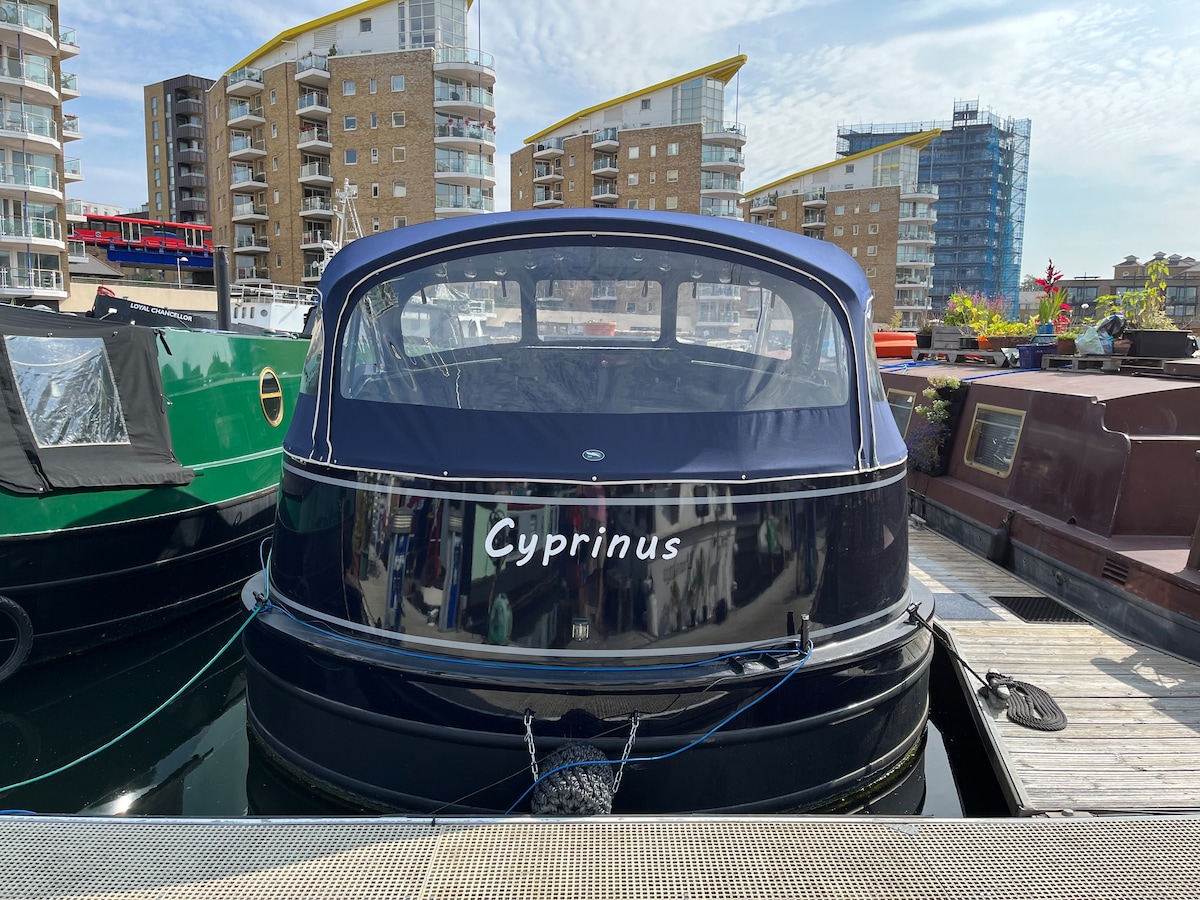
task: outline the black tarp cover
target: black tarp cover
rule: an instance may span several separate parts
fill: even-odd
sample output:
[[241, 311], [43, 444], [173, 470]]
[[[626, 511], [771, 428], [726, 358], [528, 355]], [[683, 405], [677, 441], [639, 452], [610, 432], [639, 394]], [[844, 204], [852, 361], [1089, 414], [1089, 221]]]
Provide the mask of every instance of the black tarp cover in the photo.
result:
[[[19, 493], [44, 494], [54, 490], [182, 485], [194, 479], [194, 472], [180, 464], [173, 451], [153, 329], [109, 323], [19, 307], [0, 305], [0, 487]], [[24, 407], [7, 341], [8, 336], [102, 339], [124, 420], [119, 442], [40, 447]]]

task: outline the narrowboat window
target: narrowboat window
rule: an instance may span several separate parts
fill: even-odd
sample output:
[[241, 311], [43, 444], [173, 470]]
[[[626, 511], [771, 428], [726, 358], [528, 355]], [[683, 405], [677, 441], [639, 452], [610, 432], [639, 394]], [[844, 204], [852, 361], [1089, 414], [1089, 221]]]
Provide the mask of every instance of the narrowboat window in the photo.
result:
[[728, 260], [648, 247], [548, 244], [533, 248], [445, 260], [374, 285], [357, 298], [340, 343], [340, 393], [352, 399], [509, 412], [658, 413], [757, 410], [835, 406], [849, 401], [850, 349], [834, 308], [799, 279], [795, 281]]
[[1006, 478], [1011, 471], [1025, 416], [1023, 411], [1002, 408], [981, 404], [976, 407], [964, 455], [966, 465]]
[[894, 417], [898, 428], [901, 435], [905, 435], [915, 403], [916, 392], [903, 391], [890, 388], [887, 392], [887, 401]]
[[42, 448], [70, 446], [129, 444], [129, 436], [107, 353], [102, 338], [71, 338], [24, 336], [5, 336], [5, 342], [18, 394], [38, 446]]

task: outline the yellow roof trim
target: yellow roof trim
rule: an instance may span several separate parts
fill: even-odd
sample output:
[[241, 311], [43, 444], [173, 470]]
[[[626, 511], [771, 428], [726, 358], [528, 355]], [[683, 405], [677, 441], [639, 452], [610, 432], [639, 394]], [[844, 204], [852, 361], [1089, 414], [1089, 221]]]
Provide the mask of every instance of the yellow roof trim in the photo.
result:
[[584, 109], [525, 139], [524, 144], [534, 143], [547, 135], [580, 119], [607, 108], [655, 91], [701, 76], [710, 76], [727, 84], [747, 61], [748, 57], [744, 53], [707, 66]]
[[[361, 2], [286, 30], [280, 33], [226, 71], [226, 75], [251, 64], [255, 60], [282, 45], [284, 41], [293, 39], [298, 35], [355, 15], [386, 4], [391, 0], [366, 0]], [[468, 11], [475, 0], [467, 0]]]
[[745, 196], [747, 199], [798, 178], [838, 165], [871, 156], [881, 151], [901, 146], [912, 146], [919, 150], [925, 148], [941, 133], [941, 129], [935, 128], [912, 135], [848, 156], [785, 176], [762, 186], [746, 192]]

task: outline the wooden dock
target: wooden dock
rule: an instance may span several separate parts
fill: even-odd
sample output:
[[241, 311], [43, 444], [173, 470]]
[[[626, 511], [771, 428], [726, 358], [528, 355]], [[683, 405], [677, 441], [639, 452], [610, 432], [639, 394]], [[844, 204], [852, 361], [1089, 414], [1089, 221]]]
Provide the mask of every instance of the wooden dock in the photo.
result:
[[1046, 733], [1017, 725], [973, 692], [979, 685], [974, 676], [955, 664], [1013, 814], [1028, 816], [1071, 812], [1096, 814], [1193, 813], [1200, 811], [1200, 667], [1114, 636], [1090, 624], [1026, 622], [993, 598], [1046, 596], [1000, 568], [925, 529], [915, 526], [910, 533], [912, 573], [938, 598], [937, 626], [971, 667], [982, 675], [990, 668], [1048, 691], [1068, 717], [1066, 730]]

